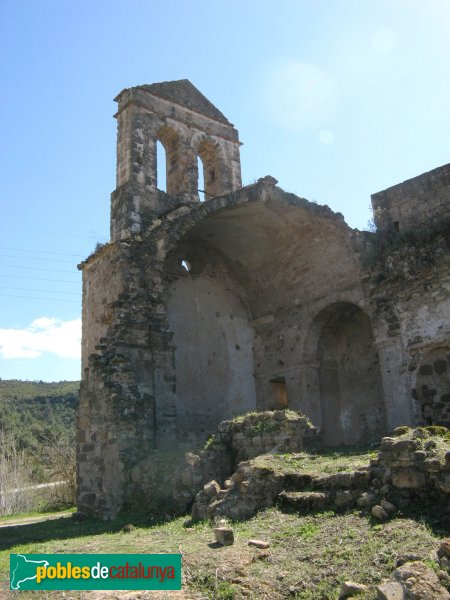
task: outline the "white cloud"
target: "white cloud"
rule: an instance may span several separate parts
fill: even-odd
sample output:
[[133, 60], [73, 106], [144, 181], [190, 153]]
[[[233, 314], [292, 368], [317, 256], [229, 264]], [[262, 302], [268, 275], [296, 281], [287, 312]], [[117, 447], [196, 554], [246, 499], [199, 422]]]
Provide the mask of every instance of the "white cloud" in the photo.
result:
[[264, 99], [267, 112], [271, 119], [281, 126], [294, 131], [322, 126], [332, 119], [335, 111], [337, 99], [337, 93], [335, 81], [325, 70], [316, 65], [290, 60], [275, 68], [270, 72]]
[[81, 318], [69, 321], [64, 321], [55, 318], [41, 317], [33, 321], [26, 329], [0, 329], [0, 357], [5, 359], [28, 358], [38, 358], [45, 352], [54, 354], [60, 357], [69, 358], [80, 358], [81, 352]]

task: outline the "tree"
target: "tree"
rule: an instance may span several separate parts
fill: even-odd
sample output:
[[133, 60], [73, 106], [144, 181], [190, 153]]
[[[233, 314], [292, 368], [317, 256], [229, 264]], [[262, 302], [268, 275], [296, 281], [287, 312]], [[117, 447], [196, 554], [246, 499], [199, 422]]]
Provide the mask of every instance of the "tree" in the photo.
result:
[[6, 432], [2, 429], [0, 432], [0, 515], [8, 515], [17, 513], [31, 508], [34, 501], [32, 492], [29, 488], [31, 481], [31, 470], [24, 451], [18, 449], [17, 439], [12, 432]]

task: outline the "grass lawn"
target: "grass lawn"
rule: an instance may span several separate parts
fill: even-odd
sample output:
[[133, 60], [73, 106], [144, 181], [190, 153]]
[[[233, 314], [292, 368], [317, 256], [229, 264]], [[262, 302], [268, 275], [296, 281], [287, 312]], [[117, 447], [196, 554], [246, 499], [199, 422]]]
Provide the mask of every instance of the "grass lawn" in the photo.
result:
[[378, 452], [364, 448], [354, 448], [334, 450], [318, 453], [301, 452], [292, 454], [284, 454], [280, 453], [270, 454], [265, 454], [252, 459], [252, 463], [256, 466], [262, 468], [266, 467], [278, 475], [293, 473], [299, 473], [311, 475], [319, 475], [334, 474], [340, 472], [352, 471], [364, 468], [368, 466], [371, 459], [376, 458]]
[[[184, 527], [186, 517], [177, 518], [167, 523], [153, 524], [144, 517], [124, 516], [111, 522], [89, 520], [78, 522], [70, 517], [0, 529], [0, 597], [9, 600], [19, 595], [24, 599], [40, 597], [51, 600], [101, 598], [210, 598], [214, 599], [251, 598], [270, 599], [293, 598], [306, 600], [333, 599], [338, 597], [341, 583], [349, 579], [372, 586], [371, 592], [361, 598], [376, 599], [374, 586], [394, 570], [397, 557], [402, 554], [416, 554], [433, 566], [439, 540], [450, 532], [448, 518], [446, 514], [404, 514], [384, 524], [375, 524], [371, 519], [356, 512], [341, 514], [327, 512], [308, 515], [288, 514], [272, 508], [247, 521], [232, 524], [235, 534], [235, 545], [226, 547], [216, 547], [211, 523], [203, 522], [189, 528]], [[9, 552], [20, 553], [154, 553], [181, 552], [183, 556], [183, 593], [162, 595], [150, 592], [124, 594], [115, 592], [9, 592]], [[247, 545], [250, 538], [259, 538], [270, 542], [270, 548], [264, 551]], [[122, 531], [123, 526], [130, 523], [135, 526], [128, 532]]]
[[[356, 510], [341, 514], [330, 511], [306, 514], [284, 513], [276, 507], [261, 512], [251, 519], [231, 524], [235, 535], [235, 545], [220, 548], [214, 542], [213, 523], [203, 522], [187, 527], [188, 517], [179, 517], [167, 522], [157, 523], [147, 515], [124, 515], [111, 522], [92, 520], [78, 521], [67, 514], [51, 515], [51, 520], [29, 523], [30, 515], [24, 515], [23, 524], [17, 525], [17, 517], [0, 523], [0, 598], [10, 600], [20, 594], [21, 599], [41, 597], [50, 600], [85, 600], [116, 599], [138, 600], [167, 598], [224, 600], [244, 598], [263, 599], [334, 600], [338, 598], [342, 582], [349, 580], [368, 585], [370, 590], [360, 599], [376, 600], [375, 586], [390, 576], [400, 555], [415, 555], [437, 570], [436, 551], [442, 538], [450, 535], [450, 515], [445, 509], [417, 505], [408, 512], [397, 512], [396, 517], [381, 525]], [[9, 553], [181, 553], [183, 558], [183, 590], [179, 592], [9, 592], [9, 557]], [[251, 460], [255, 466], [268, 469], [275, 475], [295, 473], [323, 475], [365, 468], [376, 453], [366, 448], [348, 448], [317, 454], [267, 454]], [[254, 537], [271, 543], [268, 550], [260, 550], [247, 544]]]

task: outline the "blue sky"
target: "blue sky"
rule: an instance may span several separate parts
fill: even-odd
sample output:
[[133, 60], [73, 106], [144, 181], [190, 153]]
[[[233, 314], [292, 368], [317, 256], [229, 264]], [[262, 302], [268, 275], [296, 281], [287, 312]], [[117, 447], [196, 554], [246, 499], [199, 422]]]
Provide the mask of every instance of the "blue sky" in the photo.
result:
[[450, 161], [450, 35], [450, 0], [277, 0], [189, 0], [72, 0], [0, 0], [0, 74], [2, 85], [1, 137], [0, 304], [0, 377], [39, 380], [78, 379], [80, 375], [79, 344], [82, 279], [75, 265], [109, 237], [109, 197], [115, 186], [115, 97], [121, 89], [146, 83], [188, 78], [238, 127], [242, 143], [241, 156], [244, 185], [270, 173], [284, 189], [342, 212], [352, 227], [365, 228], [369, 219], [370, 194]]

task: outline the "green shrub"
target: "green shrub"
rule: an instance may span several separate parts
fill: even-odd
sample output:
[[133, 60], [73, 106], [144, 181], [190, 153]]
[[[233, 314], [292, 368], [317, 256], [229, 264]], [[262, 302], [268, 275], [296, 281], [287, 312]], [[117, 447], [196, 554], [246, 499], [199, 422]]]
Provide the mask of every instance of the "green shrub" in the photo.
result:
[[432, 435], [436, 435], [437, 436], [447, 438], [450, 434], [450, 430], [446, 427], [444, 426], [433, 425], [429, 426], [426, 426], [424, 429], [429, 433]]

